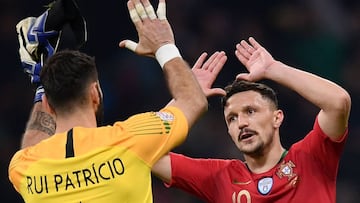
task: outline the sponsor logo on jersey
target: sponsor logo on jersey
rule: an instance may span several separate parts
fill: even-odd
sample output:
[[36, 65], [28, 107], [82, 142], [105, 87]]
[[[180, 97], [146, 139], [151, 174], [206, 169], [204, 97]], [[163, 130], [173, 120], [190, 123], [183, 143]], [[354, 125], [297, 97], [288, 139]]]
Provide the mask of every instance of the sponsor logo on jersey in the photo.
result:
[[273, 178], [271, 177], [267, 177], [260, 179], [258, 183], [258, 190], [260, 193], [260, 194], [264, 195], [268, 194], [271, 190], [273, 185]]

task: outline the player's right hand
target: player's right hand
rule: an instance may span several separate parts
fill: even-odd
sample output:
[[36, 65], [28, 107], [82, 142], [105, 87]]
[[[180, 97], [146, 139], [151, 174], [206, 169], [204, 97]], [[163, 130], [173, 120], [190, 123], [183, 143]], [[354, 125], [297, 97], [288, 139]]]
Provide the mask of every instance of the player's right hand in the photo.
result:
[[223, 97], [226, 93], [223, 89], [219, 88], [212, 88], [212, 86], [217, 77], [219, 73], [222, 69], [224, 65], [227, 60], [227, 57], [224, 51], [218, 52], [218, 51], [214, 53], [205, 61], [205, 60], [207, 56], [207, 53], [202, 53], [192, 68], [192, 71], [201, 87], [206, 97], [214, 96], [218, 95]]

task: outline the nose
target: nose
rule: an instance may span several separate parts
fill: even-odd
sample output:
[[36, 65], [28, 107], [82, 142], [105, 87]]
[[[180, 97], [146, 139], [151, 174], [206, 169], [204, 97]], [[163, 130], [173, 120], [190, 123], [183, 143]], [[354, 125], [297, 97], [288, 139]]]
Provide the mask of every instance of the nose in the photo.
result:
[[248, 120], [244, 117], [240, 117], [239, 115], [238, 120], [238, 127], [240, 130], [243, 129], [243, 128], [248, 126]]

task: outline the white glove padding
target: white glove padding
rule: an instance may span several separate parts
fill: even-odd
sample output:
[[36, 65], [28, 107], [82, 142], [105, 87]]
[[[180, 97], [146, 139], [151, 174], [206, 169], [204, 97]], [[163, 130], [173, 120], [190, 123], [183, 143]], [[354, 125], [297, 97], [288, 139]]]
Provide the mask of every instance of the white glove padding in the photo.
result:
[[41, 62], [40, 57], [36, 57], [35, 54], [38, 46], [38, 42], [37, 41], [33, 42], [29, 42], [29, 41], [27, 37], [26, 38], [28, 30], [33, 26], [37, 18], [33, 17], [29, 17], [27, 18], [22, 20], [16, 25], [16, 29], [18, 37], [19, 45], [19, 52], [20, 58], [24, 72], [28, 73], [29, 77], [30, 77], [31, 83], [36, 84], [40, 83], [40, 79], [39, 75], [41, 70], [42, 65]]

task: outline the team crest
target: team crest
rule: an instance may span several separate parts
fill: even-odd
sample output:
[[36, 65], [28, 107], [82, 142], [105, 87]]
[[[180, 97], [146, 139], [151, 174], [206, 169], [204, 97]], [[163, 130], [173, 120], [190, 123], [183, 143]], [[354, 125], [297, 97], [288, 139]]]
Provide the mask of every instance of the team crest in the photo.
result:
[[295, 166], [295, 164], [291, 161], [289, 159], [289, 161], [285, 163], [285, 161], [282, 162], [280, 166], [279, 166], [277, 171], [276, 173], [279, 178], [287, 177], [289, 181], [292, 177], [297, 176], [297, 174], [295, 174], [293, 169]]
[[267, 194], [271, 191], [273, 184], [273, 178], [269, 177], [266, 177], [259, 180], [258, 185], [258, 190], [262, 195], [266, 195]]

